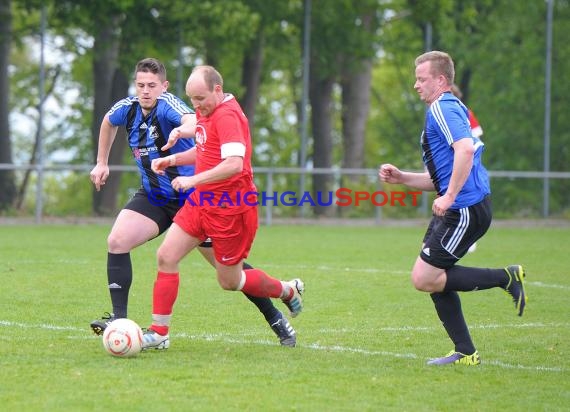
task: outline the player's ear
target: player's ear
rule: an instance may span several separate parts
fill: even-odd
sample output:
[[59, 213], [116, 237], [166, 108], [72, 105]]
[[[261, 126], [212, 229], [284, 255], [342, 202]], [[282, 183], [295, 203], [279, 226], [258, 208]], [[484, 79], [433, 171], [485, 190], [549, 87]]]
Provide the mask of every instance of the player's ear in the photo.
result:
[[169, 86], [169, 81], [165, 80], [167, 81], [164, 81], [162, 85], [163, 87], [163, 92], [167, 91], [167, 90]]

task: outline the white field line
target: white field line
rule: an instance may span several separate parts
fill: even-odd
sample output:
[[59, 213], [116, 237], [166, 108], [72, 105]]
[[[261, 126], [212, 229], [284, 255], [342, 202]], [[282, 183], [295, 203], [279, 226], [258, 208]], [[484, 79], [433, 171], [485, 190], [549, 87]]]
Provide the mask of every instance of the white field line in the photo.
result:
[[[297, 347], [305, 348], [318, 351], [331, 352], [360, 354], [366, 356], [378, 356], [395, 358], [414, 359], [420, 358], [417, 354], [411, 353], [402, 353], [386, 351], [381, 351], [335, 345], [331, 346], [321, 345], [317, 343], [308, 343], [306, 344], [298, 344]], [[275, 341], [252, 339], [243, 339], [243, 333], [238, 337], [228, 334], [198, 334], [176, 333], [171, 335], [173, 338], [206, 341], [221, 342], [243, 344], [270, 345], [272, 346], [277, 345]], [[13, 327], [29, 329], [40, 329], [84, 332], [84, 336], [70, 337], [72, 339], [94, 339], [98, 337], [89, 333], [85, 328], [81, 328], [68, 326], [61, 326], [46, 324], [28, 324], [3, 320], [0, 320], [0, 326]], [[541, 365], [535, 366], [530, 366], [518, 364], [510, 364], [495, 360], [489, 360], [485, 359], [483, 364], [509, 369], [514, 369], [544, 372], [566, 372], [567, 368], [555, 367], [549, 367]], [[560, 327], [565, 328], [570, 326], [570, 324], [554, 324], [531, 323], [519, 325], [500, 325], [496, 324], [473, 326], [476, 328], [488, 328], [521, 327], [533, 328], [552, 327]], [[425, 327], [404, 327], [400, 328], [380, 328], [379, 331], [425, 331], [433, 328]]]
[[[561, 329], [570, 328], [570, 323], [539, 323], [503, 324], [493, 324], [471, 325], [470, 324], [469, 329], [495, 329], [528, 328], [532, 329], [545, 328]], [[437, 331], [441, 330], [441, 326], [402, 326], [400, 327], [386, 327], [376, 328], [377, 331], [382, 332], [414, 332]], [[317, 330], [320, 333], [347, 333], [351, 334], [357, 332], [359, 329], [344, 328], [338, 328], [338, 329], [325, 328]]]

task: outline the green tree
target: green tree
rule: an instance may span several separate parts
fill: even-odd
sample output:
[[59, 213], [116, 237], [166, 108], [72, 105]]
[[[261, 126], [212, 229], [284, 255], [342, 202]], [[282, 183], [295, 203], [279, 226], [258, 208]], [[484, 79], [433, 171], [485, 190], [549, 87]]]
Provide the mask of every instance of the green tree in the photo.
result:
[[[375, 1], [362, 1], [357, 3], [343, 0], [321, 2], [313, 2], [313, 8], [319, 11], [312, 14], [311, 47], [310, 97], [312, 113], [311, 119], [313, 136], [313, 165], [317, 168], [330, 168], [333, 164], [335, 146], [340, 146], [336, 151], [341, 153], [341, 164], [345, 167], [362, 167], [364, 157], [364, 132], [370, 101], [370, 88], [372, 72], [372, 66], [376, 61], [376, 55], [379, 45], [377, 32], [384, 18], [384, 9]], [[342, 91], [340, 109], [342, 113], [342, 133], [338, 141], [339, 145], [335, 144], [333, 131], [335, 127], [334, 115], [336, 102], [334, 92], [336, 85], [341, 85]], [[314, 174], [313, 179], [313, 192], [329, 192], [331, 183], [331, 176], [323, 174]], [[318, 205], [314, 210], [317, 215], [326, 213], [329, 209]]]
[[[12, 163], [12, 151], [9, 116], [10, 112], [9, 108], [10, 84], [8, 73], [8, 69], [10, 64], [10, 52], [12, 44], [12, 19], [11, 0], [0, 0], [0, 20], [2, 23], [0, 26], [0, 148], [0, 164], [8, 164]], [[0, 211], [6, 210], [13, 204], [16, 194], [16, 190], [15, 177], [13, 171], [0, 169]]]
[[[313, 167], [374, 167], [387, 160], [416, 170], [422, 167], [418, 143], [425, 107], [414, 90], [413, 59], [427, 48], [449, 51], [456, 63], [456, 79], [463, 90], [465, 102], [476, 112], [485, 129], [486, 162], [489, 169], [543, 170], [544, 72], [546, 2], [514, 2], [503, 0], [430, 1], [408, 0], [377, 1], [313, 0], [311, 39], [311, 134], [309, 149]], [[93, 162], [101, 119], [114, 101], [127, 95], [135, 62], [151, 55], [165, 62], [175, 92], [180, 95], [191, 68], [197, 64], [214, 64], [224, 75], [226, 91], [234, 93], [250, 118], [255, 143], [254, 164], [268, 166], [298, 166], [302, 62], [303, 0], [268, 2], [257, 0], [240, 0], [192, 2], [177, 0], [158, 2], [152, 0], [78, 1], [0, 0], [0, 12], [10, 11], [13, 20], [4, 17], [0, 32], [0, 58], [10, 58], [0, 65], [1, 102], [15, 114], [37, 121], [39, 98], [37, 83], [38, 61], [26, 46], [38, 41], [40, 7], [44, 2], [48, 11], [48, 41], [65, 57], [46, 66], [46, 87], [50, 101], [64, 106], [72, 90], [76, 92], [73, 103], [56, 113], [50, 107], [43, 136], [47, 153], [60, 148], [73, 153], [72, 163]], [[564, 40], [570, 25], [569, 0], [556, 0], [554, 13], [551, 170], [568, 171], [570, 136], [566, 111], [568, 105], [566, 68], [570, 62], [570, 45]], [[540, 206], [541, 180], [510, 181], [493, 179], [495, 209], [509, 213], [536, 214]], [[93, 195], [93, 211], [101, 215], [114, 212], [121, 190], [137, 185], [134, 175], [126, 179], [114, 171], [103, 192]], [[3, 148], [12, 146], [19, 159], [34, 161], [34, 135], [0, 122]], [[570, 208], [568, 181], [552, 181], [551, 204], [557, 214]], [[110, 158], [115, 166], [127, 162], [126, 138], [119, 135]], [[312, 182], [312, 190], [329, 191], [330, 176], [316, 175]], [[11, 205], [15, 196], [0, 186], [0, 200]], [[0, 184], [18, 182], [20, 174], [6, 180], [4, 171], [0, 171]], [[291, 176], [278, 181], [278, 185], [292, 185]], [[525, 199], [525, 210], [517, 210], [520, 199]], [[0, 156], [10, 156], [11, 150], [2, 150]], [[371, 182], [353, 182], [360, 187]], [[68, 182], [69, 190], [78, 187]]]

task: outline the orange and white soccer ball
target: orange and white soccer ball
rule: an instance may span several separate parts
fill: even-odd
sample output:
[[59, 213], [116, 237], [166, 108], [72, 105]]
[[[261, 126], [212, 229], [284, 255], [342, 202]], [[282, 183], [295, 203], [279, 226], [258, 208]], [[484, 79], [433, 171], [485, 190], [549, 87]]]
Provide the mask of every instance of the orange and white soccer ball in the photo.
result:
[[142, 341], [143, 337], [142, 330], [137, 323], [129, 319], [123, 318], [121, 319], [117, 319], [110, 323], [105, 329], [102, 340], [105, 350], [111, 355], [118, 357], [132, 357], [138, 355], [142, 349]]

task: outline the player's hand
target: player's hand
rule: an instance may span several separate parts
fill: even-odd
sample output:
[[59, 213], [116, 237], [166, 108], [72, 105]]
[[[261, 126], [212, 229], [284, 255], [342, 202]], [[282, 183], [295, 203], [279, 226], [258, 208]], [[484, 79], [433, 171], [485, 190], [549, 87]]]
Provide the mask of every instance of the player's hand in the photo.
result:
[[106, 165], [97, 164], [90, 172], [90, 179], [95, 187], [96, 191], [100, 191], [101, 187], [105, 184], [107, 179], [109, 175], [109, 167]]
[[402, 172], [395, 166], [391, 164], [382, 164], [379, 169], [379, 173], [378, 173], [380, 181], [392, 184], [397, 184], [402, 183]]
[[434, 201], [432, 205], [432, 212], [437, 216], [444, 216], [447, 210], [453, 205], [454, 201], [454, 200], [451, 196], [447, 195], [442, 195], [444, 196], [437, 197]]
[[170, 148], [175, 145], [179, 138], [183, 137], [182, 136], [180, 129], [178, 127], [171, 130], [167, 143], [160, 149], [163, 151], [167, 150]]
[[179, 176], [173, 180], [171, 184], [173, 188], [177, 191], [186, 191], [194, 187], [195, 185], [193, 176], [185, 177]]
[[153, 159], [151, 163], [151, 170], [155, 173], [160, 175], [164, 175], [165, 173], [165, 169], [171, 166], [170, 161], [170, 157], [168, 157], [170, 156]]

